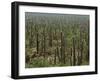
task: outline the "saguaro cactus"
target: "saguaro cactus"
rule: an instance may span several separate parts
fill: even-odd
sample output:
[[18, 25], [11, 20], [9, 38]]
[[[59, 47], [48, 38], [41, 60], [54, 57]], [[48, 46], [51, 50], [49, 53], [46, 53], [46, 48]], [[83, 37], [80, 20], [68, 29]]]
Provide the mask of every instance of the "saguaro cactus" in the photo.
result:
[[49, 27], [49, 46], [52, 47], [52, 27]]
[[55, 53], [54, 60], [54, 64], [56, 64], [56, 60], [57, 50], [55, 48]]
[[70, 48], [70, 65], [72, 66], [73, 63], [71, 62], [73, 62], [72, 57], [72, 48]]
[[82, 29], [80, 27], [80, 52], [79, 65], [83, 64], [82, 63], [83, 57], [83, 47], [82, 34]]
[[65, 64], [65, 48], [64, 45], [65, 47], [64, 40], [64, 36], [62, 32], [61, 33], [61, 51], [60, 49], [61, 53], [61, 62]]
[[36, 45], [37, 49], [37, 55], [39, 52], [39, 38], [38, 40], [39, 35], [37, 31], [36, 37], [37, 47]]
[[76, 52], [75, 49], [75, 40], [73, 36], [73, 64], [75, 67], [76, 63], [75, 52]]

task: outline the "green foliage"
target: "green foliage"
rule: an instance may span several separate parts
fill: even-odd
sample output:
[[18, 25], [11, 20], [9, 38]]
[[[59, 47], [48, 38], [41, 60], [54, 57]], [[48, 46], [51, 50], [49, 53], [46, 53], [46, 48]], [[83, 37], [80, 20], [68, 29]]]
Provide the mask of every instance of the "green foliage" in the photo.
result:
[[25, 66], [26, 68], [43, 67], [50, 67], [65, 66], [69, 66], [84, 65], [88, 65], [89, 63], [89, 16], [87, 15], [74, 15], [54, 14], [50, 14], [34, 13], [26, 12], [25, 15], [25, 51], [25, 55], [26, 61]]

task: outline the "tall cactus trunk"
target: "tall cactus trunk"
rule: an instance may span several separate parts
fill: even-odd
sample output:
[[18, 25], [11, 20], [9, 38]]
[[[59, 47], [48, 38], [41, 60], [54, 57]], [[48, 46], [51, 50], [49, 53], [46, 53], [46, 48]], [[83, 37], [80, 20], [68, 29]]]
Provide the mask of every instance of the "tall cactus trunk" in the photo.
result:
[[64, 41], [64, 37], [62, 31], [61, 34], [61, 51], [60, 49], [61, 53], [61, 61], [64, 65], [65, 63], [65, 54]]
[[82, 64], [83, 58], [83, 42], [81, 42], [81, 48], [80, 53], [81, 51], [80, 55], [81, 53], [80, 58], [80, 64]]
[[39, 52], [39, 38], [38, 40], [39, 35], [37, 31], [36, 41], [37, 43], [37, 47], [36, 45], [37, 49], [37, 55]]
[[79, 63], [80, 59], [79, 61], [80, 55], [79, 57], [80, 53], [80, 48], [79, 44], [80, 46], [79, 41], [78, 39], [78, 46], [77, 50], [78, 48], [77, 52], [78, 50], [77, 59], [77, 65], [79, 65]]
[[55, 53], [54, 60], [54, 64], [56, 64], [56, 60], [57, 50], [55, 48]]
[[43, 35], [43, 50], [44, 62], [45, 65], [45, 60], [46, 56], [45, 58], [46, 54], [45, 56], [46, 50], [46, 39], [45, 32], [45, 28], [44, 26]]
[[31, 49], [32, 45], [32, 25], [30, 28], [30, 35], [29, 44], [31, 45], [29, 45]]
[[55, 36], [54, 34], [55, 38], [56, 44], [55, 48], [56, 46], [55, 51], [54, 62], [56, 65], [57, 58], [58, 48], [57, 50], [58, 45], [58, 41], [57, 32], [55, 28]]
[[49, 35], [49, 46], [52, 47], [52, 28], [50, 26]]
[[60, 51], [61, 55], [61, 64], [63, 61], [63, 49], [62, 38], [62, 31], [61, 34], [61, 47]]
[[83, 47], [82, 34], [82, 29], [80, 27], [80, 58], [79, 65], [83, 64], [82, 63], [83, 57]]
[[73, 37], [73, 64], [75, 67], [76, 63], [75, 52], [75, 39]]
[[70, 48], [70, 64], [72, 67], [73, 62], [72, 64], [73, 61], [72, 60], [72, 48]]
[[58, 60], [59, 64], [61, 60], [59, 51], [59, 47], [58, 36], [57, 38], [56, 42], [57, 40], [57, 46], [56, 48]]
[[58, 45], [56, 49], [57, 49], [57, 52], [58, 62], [59, 64], [61, 60], [59, 50]]
[[88, 30], [88, 34], [87, 39], [88, 37], [87, 41], [88, 39], [87, 44], [87, 57], [86, 55], [88, 63], [89, 61], [89, 28]]
[[59, 47], [58, 36], [56, 30], [55, 28], [55, 30], [56, 42], [56, 56], [58, 59], [58, 63], [60, 63], [61, 59], [60, 58]]
[[63, 35], [63, 62], [65, 65], [65, 56], [66, 58], [65, 53], [65, 39]]
[[[87, 60], [89, 63], [89, 25], [91, 24], [88, 24], [88, 32], [87, 39], [88, 37], [87, 48], [88, 46], [87, 53]], [[88, 20], [88, 22], [89, 22], [89, 21]]]
[[41, 53], [43, 53], [43, 35], [42, 33], [41, 42]]

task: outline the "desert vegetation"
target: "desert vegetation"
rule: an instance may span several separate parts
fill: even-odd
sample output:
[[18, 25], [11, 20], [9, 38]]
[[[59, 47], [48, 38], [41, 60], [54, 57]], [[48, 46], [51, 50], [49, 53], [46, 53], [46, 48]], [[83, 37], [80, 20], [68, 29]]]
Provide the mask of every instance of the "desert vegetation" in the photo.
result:
[[74, 66], [89, 65], [89, 16], [87, 15], [82, 15], [66, 14], [62, 14], [44, 13], [37, 13], [25, 12], [25, 66], [26, 68], [43, 67], [50, 67], [67, 66]]

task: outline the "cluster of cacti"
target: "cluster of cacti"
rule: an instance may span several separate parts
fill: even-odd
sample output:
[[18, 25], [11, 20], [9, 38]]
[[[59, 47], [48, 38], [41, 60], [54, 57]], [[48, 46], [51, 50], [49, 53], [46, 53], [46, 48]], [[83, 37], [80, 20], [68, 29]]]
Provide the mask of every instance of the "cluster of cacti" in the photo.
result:
[[69, 66], [84, 65], [88, 65], [89, 63], [89, 16], [87, 15], [78, 15], [60, 14], [52, 14], [40, 13], [36, 13], [26, 12], [25, 15], [25, 57], [26, 63], [25, 67], [27, 68], [42, 67], [62, 66]]

